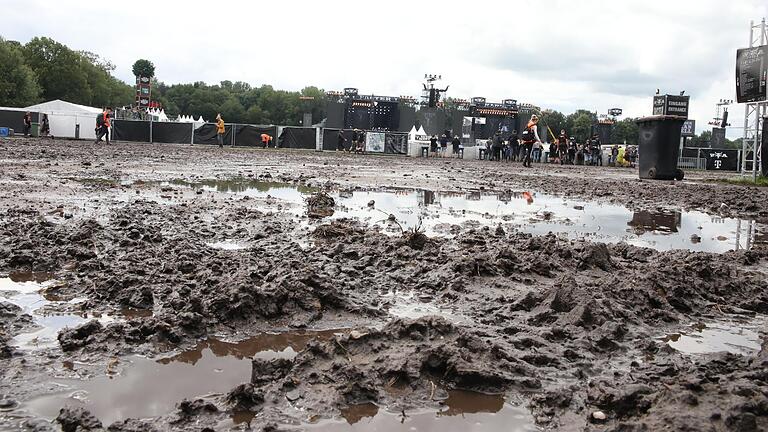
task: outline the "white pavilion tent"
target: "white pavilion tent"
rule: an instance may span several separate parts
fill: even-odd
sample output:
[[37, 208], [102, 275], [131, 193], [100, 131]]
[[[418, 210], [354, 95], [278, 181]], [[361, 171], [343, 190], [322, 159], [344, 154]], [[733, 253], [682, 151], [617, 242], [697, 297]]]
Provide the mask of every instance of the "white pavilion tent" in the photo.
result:
[[95, 139], [96, 116], [104, 111], [100, 108], [90, 107], [76, 104], [58, 99], [26, 107], [23, 109], [28, 111], [39, 112], [42, 119], [42, 114], [47, 114], [50, 127], [50, 134], [56, 137], [72, 138], [76, 138], [76, 129], [79, 124], [79, 138]]

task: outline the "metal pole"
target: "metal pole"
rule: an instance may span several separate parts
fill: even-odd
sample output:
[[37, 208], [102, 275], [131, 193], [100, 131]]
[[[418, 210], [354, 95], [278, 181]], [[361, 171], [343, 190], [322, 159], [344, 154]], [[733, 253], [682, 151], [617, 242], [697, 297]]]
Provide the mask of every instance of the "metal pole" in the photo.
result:
[[[191, 131], [190, 145], [193, 145], [194, 143], [194, 134], [195, 126], [194, 128], [195, 123], [193, 122], [191, 123], [190, 124], [191, 128], [192, 132]], [[194, 119], [193, 120], [194, 122]]]
[[[749, 147], [748, 141], [749, 121], [749, 117], [750, 105], [748, 102], [745, 106], [744, 127], [743, 131], [742, 153], [743, 155], [741, 171], [742, 175], [746, 174], [747, 168], [747, 159]], [[751, 48], [753, 45], [753, 37], [754, 21], [751, 19], [750, 24], [749, 38], [748, 45]]]
[[[761, 150], [761, 124], [762, 117], [768, 114], [768, 104], [764, 102], [756, 106], [757, 109], [755, 123], [755, 137], [753, 155], [754, 153], [753, 162], [753, 182], [757, 182], [758, 163], [761, 162], [762, 157]], [[764, 17], [761, 22], [760, 31], [760, 45], [762, 46], [768, 44], [768, 35], [766, 32], [766, 21]]]
[[149, 135], [150, 143], [151, 145], [153, 142], [153, 117], [150, 115], [149, 131]]

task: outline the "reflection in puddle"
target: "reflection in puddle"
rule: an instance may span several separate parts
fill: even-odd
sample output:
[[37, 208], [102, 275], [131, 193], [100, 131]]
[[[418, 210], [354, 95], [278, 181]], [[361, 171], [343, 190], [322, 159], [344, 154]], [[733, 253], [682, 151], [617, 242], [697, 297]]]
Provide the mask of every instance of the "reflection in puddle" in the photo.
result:
[[449, 391], [447, 400], [443, 401], [444, 406], [436, 410], [425, 409], [405, 412], [405, 417], [400, 413], [390, 412], [371, 403], [352, 406], [341, 410], [341, 416], [345, 421], [327, 420], [305, 426], [307, 430], [318, 431], [439, 431], [443, 432], [484, 431], [512, 431], [537, 431], [531, 414], [525, 409], [505, 402], [504, 397], [500, 395], [487, 395], [465, 391]]
[[417, 319], [425, 316], [436, 315], [444, 317], [450, 321], [457, 323], [466, 321], [465, 317], [454, 313], [449, 309], [440, 307], [429, 301], [432, 299], [421, 299], [417, 298], [414, 292], [400, 293], [390, 291], [380, 297], [389, 314], [397, 318]]
[[[337, 199], [337, 210], [332, 219], [356, 218], [371, 225], [383, 226], [384, 232], [400, 234], [400, 226], [405, 229], [421, 226], [429, 236], [453, 235], [456, 226], [467, 228], [497, 227], [514, 228], [531, 234], [542, 235], [552, 232], [574, 239], [587, 238], [593, 241], [620, 242], [661, 250], [688, 249], [699, 251], [720, 252], [766, 244], [765, 233], [768, 228], [762, 225], [736, 219], [713, 217], [701, 212], [651, 212], [645, 211], [633, 212], [622, 206], [579, 200], [536, 193], [483, 193], [479, 192], [459, 193], [437, 192], [421, 190], [396, 190], [392, 191], [359, 191], [340, 193]], [[717, 241], [718, 236], [728, 235], [729, 241]], [[391, 213], [400, 225], [393, 224], [389, 219]], [[372, 199], [377, 204], [372, 208], [367, 205]]]
[[[531, 192], [512, 192], [488, 193], [480, 191], [464, 192], [439, 192], [427, 190], [396, 189], [372, 191], [339, 191], [331, 196], [337, 201], [334, 213], [330, 219], [353, 218], [373, 226], [381, 227], [385, 233], [397, 235], [406, 229], [421, 227], [428, 236], [453, 236], [462, 228], [513, 228], [530, 234], [543, 235], [551, 232], [573, 239], [585, 238], [594, 241], [614, 243], [623, 241], [633, 245], [653, 248], [658, 250], [685, 249], [720, 253], [730, 250], [757, 247], [768, 247], [768, 227], [754, 222], [728, 218], [713, 217], [701, 212], [649, 211], [634, 212], [622, 206]], [[318, 189], [289, 183], [259, 181], [248, 179], [204, 180], [196, 182], [176, 180], [163, 184], [221, 193], [229, 193], [265, 199], [270, 198], [277, 200], [279, 210], [301, 217], [306, 213], [305, 198]], [[242, 243], [219, 242], [208, 245], [215, 248], [235, 250], [245, 247]], [[372, 200], [376, 205], [368, 206]]]
[[299, 203], [303, 201], [304, 197], [317, 191], [316, 188], [282, 182], [278, 182], [260, 181], [248, 179], [214, 180], [214, 179], [202, 180], [198, 182], [191, 182], [176, 179], [169, 183], [173, 185], [189, 187], [206, 191], [225, 193], [232, 193], [257, 198], [265, 198], [270, 197]]
[[341, 409], [341, 417], [345, 419], [348, 424], [353, 425], [365, 418], [377, 416], [379, 410], [378, 406], [372, 403], [365, 403], [363, 404], [353, 405]]
[[232, 357], [236, 359], [242, 359], [261, 358], [265, 359], [280, 358], [292, 358], [312, 340], [327, 340], [338, 334], [344, 334], [345, 330], [335, 330], [311, 331], [301, 331], [278, 333], [265, 333], [237, 342], [222, 341], [216, 338], [209, 338], [198, 343], [195, 348], [181, 353], [175, 356], [157, 360], [162, 364], [169, 364], [175, 362], [181, 362], [194, 365], [203, 358], [207, 350], [217, 357]]
[[[140, 418], [164, 415], [173, 411], [176, 404], [185, 398], [192, 398], [225, 393], [238, 385], [249, 381], [252, 373], [252, 357], [274, 358], [295, 356], [310, 340], [317, 338], [329, 338], [340, 331], [329, 330], [317, 332], [306, 331], [275, 334], [262, 334], [240, 342], [228, 342], [210, 338], [199, 343], [195, 348], [172, 357], [154, 360], [139, 356], [133, 356], [120, 360], [122, 371], [119, 375], [99, 376], [89, 380], [61, 379], [54, 380], [56, 385], [66, 388], [65, 392], [36, 398], [25, 405], [28, 410], [41, 417], [51, 419], [57, 416], [60, 408], [66, 404], [85, 407], [106, 425], [127, 418]], [[247, 418], [247, 413], [239, 413], [241, 419]]]
[[641, 235], [647, 232], [670, 233], [677, 233], [678, 229], [681, 225], [681, 212], [658, 212], [640, 211], [633, 213], [632, 220], [627, 223], [633, 227], [636, 234]]
[[227, 239], [223, 241], [208, 243], [205, 245], [214, 249], [228, 250], [232, 251], [237, 250], [246, 250], [249, 246], [248, 244]]
[[741, 323], [729, 321], [710, 323], [700, 323], [692, 324], [687, 330], [665, 336], [662, 340], [674, 349], [687, 354], [699, 354], [719, 352], [723, 351], [743, 355], [753, 355], [761, 349], [761, 339], [757, 332], [760, 325], [766, 321], [761, 318], [759, 322]]
[[[54, 294], [44, 294], [44, 290], [55, 284], [51, 274], [45, 273], [12, 273], [6, 278], [0, 278], [0, 299], [16, 305], [22, 309], [22, 313], [32, 316], [36, 329], [16, 335], [11, 341], [12, 346], [22, 349], [32, 349], [47, 348], [57, 346], [58, 342], [57, 338], [59, 331], [65, 328], [77, 326], [91, 319], [96, 318], [103, 323], [112, 322], [113, 318], [108, 316], [94, 317], [84, 313], [72, 313], [80, 299], [65, 299]], [[67, 311], [63, 313], [60, 308]]]

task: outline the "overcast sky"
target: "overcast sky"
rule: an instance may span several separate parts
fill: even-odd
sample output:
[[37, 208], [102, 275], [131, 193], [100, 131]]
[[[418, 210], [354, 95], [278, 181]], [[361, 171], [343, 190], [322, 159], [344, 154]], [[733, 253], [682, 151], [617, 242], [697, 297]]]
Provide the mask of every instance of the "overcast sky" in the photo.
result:
[[[602, 113], [613, 107], [623, 108], [626, 116], [649, 115], [656, 87], [675, 95], [684, 89], [692, 98], [691, 117], [696, 119], [698, 133], [715, 114], [715, 103], [722, 98], [735, 99], [735, 49], [747, 46], [750, 21], [768, 17], [768, 0], [496, 1], [458, 2], [409, 0], [365, 1], [124, 1], [120, 2], [20, 0], [0, 0], [3, 19], [0, 36], [25, 43], [34, 36], [48, 36], [75, 49], [92, 51], [116, 64], [116, 76], [131, 83], [131, 66], [138, 57], [154, 61], [157, 78], [167, 83], [232, 80], [295, 90], [311, 84], [330, 91], [352, 86], [367, 94], [419, 96], [424, 73], [442, 74], [449, 96], [464, 98], [483, 96], [494, 102], [510, 98], [569, 113], [581, 107]], [[731, 116], [733, 126], [743, 126], [743, 106], [733, 106]], [[728, 137], [740, 137], [741, 129], [731, 128]]]

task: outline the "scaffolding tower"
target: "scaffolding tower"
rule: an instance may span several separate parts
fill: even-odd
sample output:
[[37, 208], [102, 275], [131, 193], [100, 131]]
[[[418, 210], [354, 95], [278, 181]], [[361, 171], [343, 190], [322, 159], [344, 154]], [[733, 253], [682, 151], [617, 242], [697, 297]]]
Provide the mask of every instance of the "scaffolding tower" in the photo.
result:
[[[745, 103], [744, 129], [742, 145], [742, 159], [741, 170], [742, 174], [751, 174], [755, 179], [760, 168], [761, 155], [760, 134], [761, 123], [764, 116], [768, 116], [768, 101], [763, 101], [759, 102]], [[765, 18], [763, 18], [760, 24], [756, 25], [754, 21], [750, 21], [750, 27], [749, 48], [760, 46], [768, 44], [768, 31]]]

